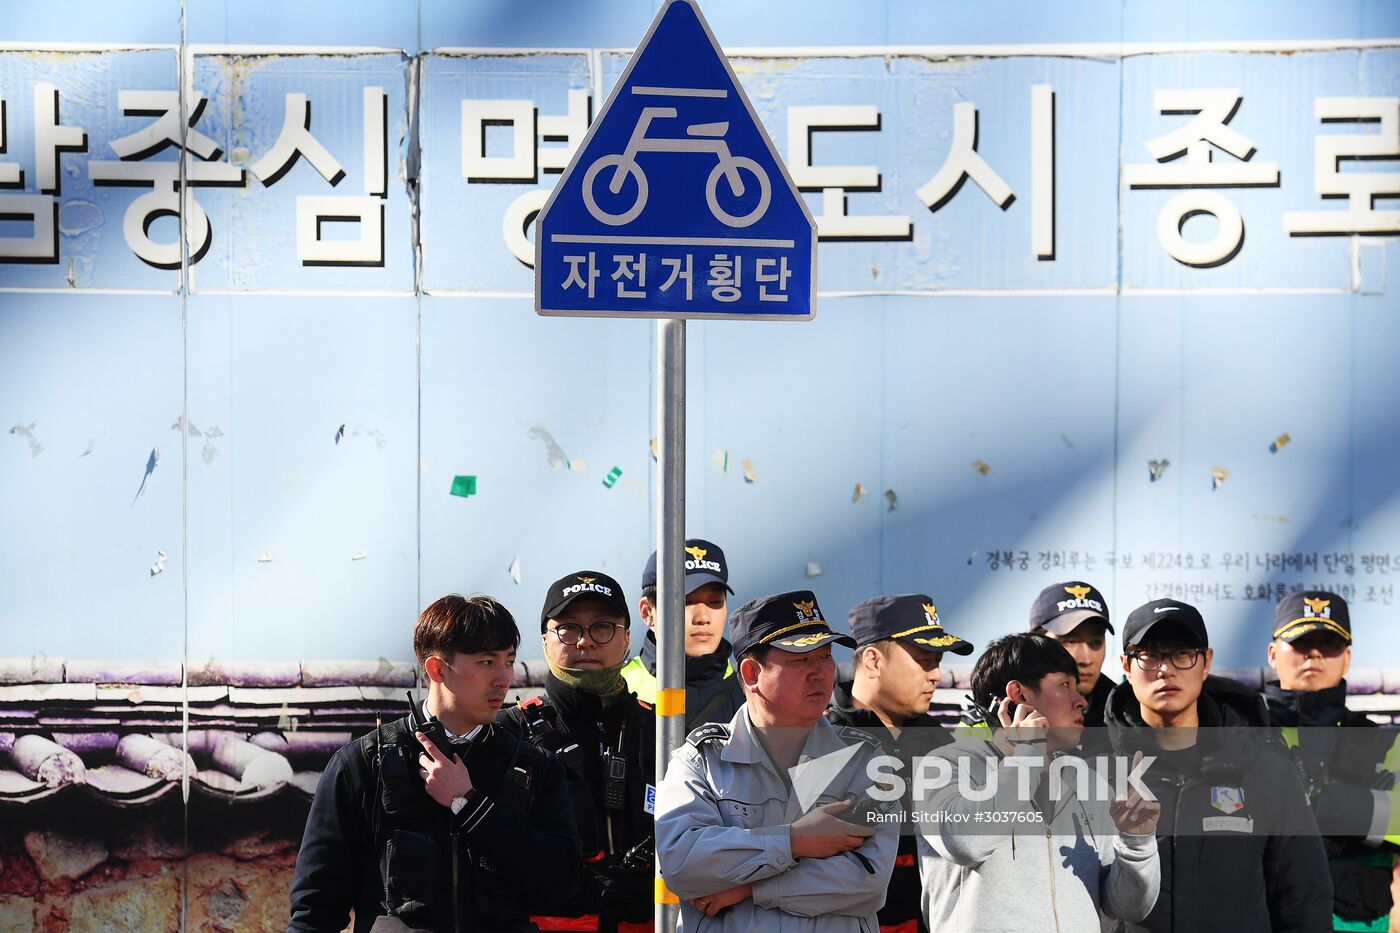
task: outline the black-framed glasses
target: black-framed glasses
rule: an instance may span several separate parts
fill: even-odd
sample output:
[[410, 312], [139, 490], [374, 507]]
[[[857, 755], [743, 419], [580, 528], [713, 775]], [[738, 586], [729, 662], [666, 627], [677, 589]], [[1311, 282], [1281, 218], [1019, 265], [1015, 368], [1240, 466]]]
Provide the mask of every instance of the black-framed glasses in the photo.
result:
[[1179, 648], [1169, 651], [1164, 651], [1149, 649], [1140, 649], [1130, 653], [1127, 657], [1137, 661], [1140, 668], [1146, 671], [1153, 671], [1159, 669], [1165, 660], [1170, 659], [1171, 666], [1178, 670], [1188, 670], [1194, 667], [1204, 653], [1204, 649], [1196, 648]]
[[[609, 643], [615, 636], [617, 629], [622, 627], [617, 623], [606, 621], [595, 621], [587, 626], [587, 633], [589, 638], [593, 643], [601, 645]], [[555, 635], [561, 643], [571, 646], [579, 644], [584, 634], [585, 627], [576, 623], [562, 623], [549, 630]]]

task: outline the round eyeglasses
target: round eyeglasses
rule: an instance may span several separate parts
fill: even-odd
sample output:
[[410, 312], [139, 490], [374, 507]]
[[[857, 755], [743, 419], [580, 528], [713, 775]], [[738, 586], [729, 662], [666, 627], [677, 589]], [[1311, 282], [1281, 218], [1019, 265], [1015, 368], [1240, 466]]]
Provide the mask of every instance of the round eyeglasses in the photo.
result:
[[1146, 671], [1153, 671], [1158, 670], [1166, 659], [1170, 659], [1171, 666], [1178, 670], [1187, 670], [1193, 668], [1204, 653], [1204, 649], [1196, 648], [1179, 648], [1166, 652], [1158, 650], [1144, 649], [1129, 653], [1128, 657], [1137, 661], [1140, 668]]
[[[621, 627], [618, 623], [606, 621], [595, 621], [587, 626], [587, 636], [595, 644], [601, 645], [609, 643], [615, 636], [617, 629]], [[550, 630], [562, 644], [571, 646], [576, 645], [581, 641], [585, 630], [584, 626], [574, 623], [562, 623]]]

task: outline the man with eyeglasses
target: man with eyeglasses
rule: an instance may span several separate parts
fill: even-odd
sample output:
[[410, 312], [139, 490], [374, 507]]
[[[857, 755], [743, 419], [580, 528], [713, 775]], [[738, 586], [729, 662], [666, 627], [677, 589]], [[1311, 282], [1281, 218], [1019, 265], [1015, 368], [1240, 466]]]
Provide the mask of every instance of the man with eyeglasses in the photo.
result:
[[1396, 772], [1400, 764], [1400, 746], [1393, 728], [1379, 729], [1365, 714], [1346, 709], [1346, 674], [1350, 666], [1352, 635], [1347, 602], [1339, 595], [1321, 591], [1302, 591], [1288, 595], [1276, 605], [1272, 639], [1267, 648], [1268, 663], [1278, 677], [1264, 686], [1271, 721], [1280, 728], [1308, 792], [1329, 859], [1334, 886], [1332, 929], [1339, 931], [1388, 931], [1392, 902], [1391, 885], [1400, 838], [1392, 827], [1400, 823], [1400, 789], [1396, 788]]
[[540, 930], [596, 929], [601, 932], [650, 928], [653, 901], [654, 847], [654, 714], [628, 690], [620, 672], [628, 655], [630, 618], [627, 600], [618, 581], [598, 571], [578, 571], [550, 585], [541, 614], [541, 634], [548, 671], [544, 694], [501, 712], [497, 721], [529, 742], [555, 753], [568, 768], [587, 873], [577, 896], [552, 916], [533, 917]]
[[417, 933], [464, 930], [529, 931], [531, 910], [552, 909], [573, 894], [583, 874], [564, 767], [557, 760], [492, 724], [510, 683], [520, 633], [509, 610], [487, 595], [452, 595], [435, 600], [418, 618], [412, 641], [419, 668], [427, 683], [426, 698], [407, 716], [386, 724], [338, 750], [322, 773], [310, 809], [292, 883], [290, 933], [321, 933], [345, 929], [353, 908], [355, 933]]
[[1177, 933], [1261, 931], [1330, 931], [1332, 892], [1323, 849], [1296, 771], [1270, 730], [1262, 698], [1239, 683], [1209, 675], [1213, 654], [1203, 618], [1195, 607], [1172, 599], [1159, 599], [1135, 609], [1124, 626], [1122, 664], [1128, 678], [1110, 694], [1105, 721], [1116, 754], [1128, 757], [1139, 751], [1153, 759], [1141, 779], [1162, 805], [1158, 842], [1162, 874], [1160, 895], [1148, 918], [1129, 929]]

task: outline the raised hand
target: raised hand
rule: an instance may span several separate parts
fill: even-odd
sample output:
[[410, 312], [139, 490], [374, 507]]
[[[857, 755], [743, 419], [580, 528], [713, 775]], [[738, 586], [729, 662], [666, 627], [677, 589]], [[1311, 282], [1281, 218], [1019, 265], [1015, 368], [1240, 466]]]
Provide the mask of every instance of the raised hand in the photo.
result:
[[[1148, 801], [1130, 785], [1126, 797], [1121, 800], [1115, 800], [1110, 806], [1110, 816], [1121, 833], [1133, 835], [1154, 835], [1161, 811], [1160, 802]], [[1144, 754], [1139, 750], [1134, 757], [1131, 770], [1136, 771]]]
[[468, 794], [474, 787], [469, 772], [458, 756], [447, 757], [422, 732], [415, 732], [415, 736], [426, 751], [419, 756], [420, 773], [428, 793], [434, 801], [445, 807], [450, 807], [453, 799]]

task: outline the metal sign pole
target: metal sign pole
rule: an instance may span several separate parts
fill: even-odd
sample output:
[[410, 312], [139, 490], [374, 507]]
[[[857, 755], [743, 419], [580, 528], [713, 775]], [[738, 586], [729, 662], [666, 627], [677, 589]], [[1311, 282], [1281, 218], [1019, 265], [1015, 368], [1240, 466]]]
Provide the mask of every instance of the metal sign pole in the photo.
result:
[[[658, 320], [657, 327], [658, 429], [657, 549], [658, 666], [656, 768], [657, 781], [663, 778], [672, 750], [685, 741], [684, 638], [684, 571], [681, 558], [684, 545], [685, 492], [686, 322], [682, 320]], [[654, 922], [657, 933], [672, 933], [678, 921], [678, 902], [660, 878], [658, 857]]]

